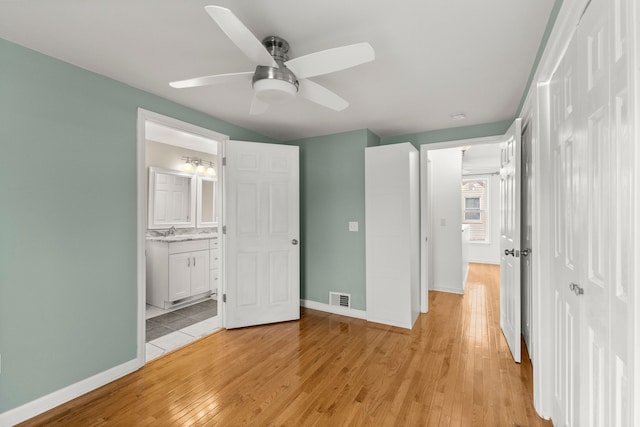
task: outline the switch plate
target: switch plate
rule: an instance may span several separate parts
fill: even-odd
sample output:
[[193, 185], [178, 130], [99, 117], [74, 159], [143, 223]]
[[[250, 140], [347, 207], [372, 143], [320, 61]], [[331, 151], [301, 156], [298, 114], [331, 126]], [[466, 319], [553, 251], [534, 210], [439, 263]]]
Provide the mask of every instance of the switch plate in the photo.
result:
[[350, 232], [358, 232], [358, 222], [356, 221], [350, 221], [348, 225], [348, 228]]

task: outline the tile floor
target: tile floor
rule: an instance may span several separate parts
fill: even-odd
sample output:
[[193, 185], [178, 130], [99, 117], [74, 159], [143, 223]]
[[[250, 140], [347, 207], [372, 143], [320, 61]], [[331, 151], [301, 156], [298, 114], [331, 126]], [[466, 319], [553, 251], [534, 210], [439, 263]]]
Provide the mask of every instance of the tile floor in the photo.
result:
[[159, 309], [155, 310], [152, 308], [147, 310], [146, 331], [146, 360], [148, 361], [211, 333], [219, 328], [219, 319], [217, 315], [217, 301], [209, 299], [198, 304], [169, 312]]

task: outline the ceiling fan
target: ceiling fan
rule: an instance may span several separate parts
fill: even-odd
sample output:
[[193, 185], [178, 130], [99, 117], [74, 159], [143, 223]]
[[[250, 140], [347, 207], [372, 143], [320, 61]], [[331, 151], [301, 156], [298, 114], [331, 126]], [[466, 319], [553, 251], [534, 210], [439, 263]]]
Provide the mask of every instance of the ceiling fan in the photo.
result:
[[282, 103], [292, 99], [298, 94], [315, 103], [340, 112], [349, 106], [349, 102], [328, 89], [308, 79], [314, 77], [346, 69], [374, 60], [375, 54], [370, 44], [365, 42], [321, 51], [292, 59], [288, 58], [289, 45], [286, 40], [276, 36], [268, 36], [260, 42], [253, 34], [229, 9], [218, 6], [206, 6], [205, 10], [237, 47], [257, 65], [255, 71], [213, 75], [171, 82], [173, 88], [187, 88], [244, 81], [252, 83], [254, 95], [249, 114], [260, 114], [265, 112], [271, 104]]

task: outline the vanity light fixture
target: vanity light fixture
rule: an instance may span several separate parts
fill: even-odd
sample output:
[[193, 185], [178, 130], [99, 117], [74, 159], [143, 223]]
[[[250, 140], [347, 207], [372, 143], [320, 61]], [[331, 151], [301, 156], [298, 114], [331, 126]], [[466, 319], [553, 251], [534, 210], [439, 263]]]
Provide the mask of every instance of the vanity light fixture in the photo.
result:
[[187, 157], [183, 156], [181, 159], [184, 161], [182, 168], [184, 172], [194, 172], [200, 174], [205, 174], [212, 176], [216, 176], [215, 163], [210, 161], [197, 158]]
[[186, 158], [185, 162], [182, 167], [182, 169], [186, 172], [192, 172], [194, 168], [191, 159], [187, 158]]

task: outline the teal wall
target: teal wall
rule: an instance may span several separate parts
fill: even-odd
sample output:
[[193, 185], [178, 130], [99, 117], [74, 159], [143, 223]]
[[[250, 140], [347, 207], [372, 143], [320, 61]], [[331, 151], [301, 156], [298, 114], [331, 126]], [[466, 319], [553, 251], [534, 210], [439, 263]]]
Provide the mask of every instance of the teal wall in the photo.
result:
[[136, 358], [136, 124], [138, 106], [223, 133], [237, 139], [275, 142], [268, 138], [0, 39], [0, 230], [0, 350], [2, 361], [0, 380], [0, 413]]
[[[365, 147], [379, 144], [379, 137], [366, 129], [331, 135], [304, 139], [287, 142], [300, 147], [301, 241], [301, 298], [327, 304], [330, 290], [352, 294], [351, 306], [355, 309], [365, 310], [365, 250], [364, 151]], [[348, 221], [359, 221], [359, 232], [348, 232]]]
[[[136, 109], [140, 107], [223, 133], [235, 139], [268, 142], [279, 142], [0, 39], [0, 236], [0, 353], [3, 359], [0, 380], [0, 409], [1, 413], [130, 360], [136, 357]], [[503, 134], [512, 122], [507, 121], [380, 138], [367, 129], [287, 142], [300, 147], [301, 195], [301, 298], [327, 304], [329, 289], [353, 294], [352, 308], [365, 310], [364, 148], [370, 146], [411, 141], [414, 145]], [[557, 0], [531, 76], [534, 72], [563, 0]], [[359, 233], [347, 231], [348, 221], [359, 221]]]
[[506, 120], [500, 122], [437, 130], [387, 137], [382, 138], [380, 144], [382, 145], [405, 142], [410, 142], [417, 148], [423, 144], [458, 140], [499, 135], [503, 134], [507, 131], [513, 120]]

